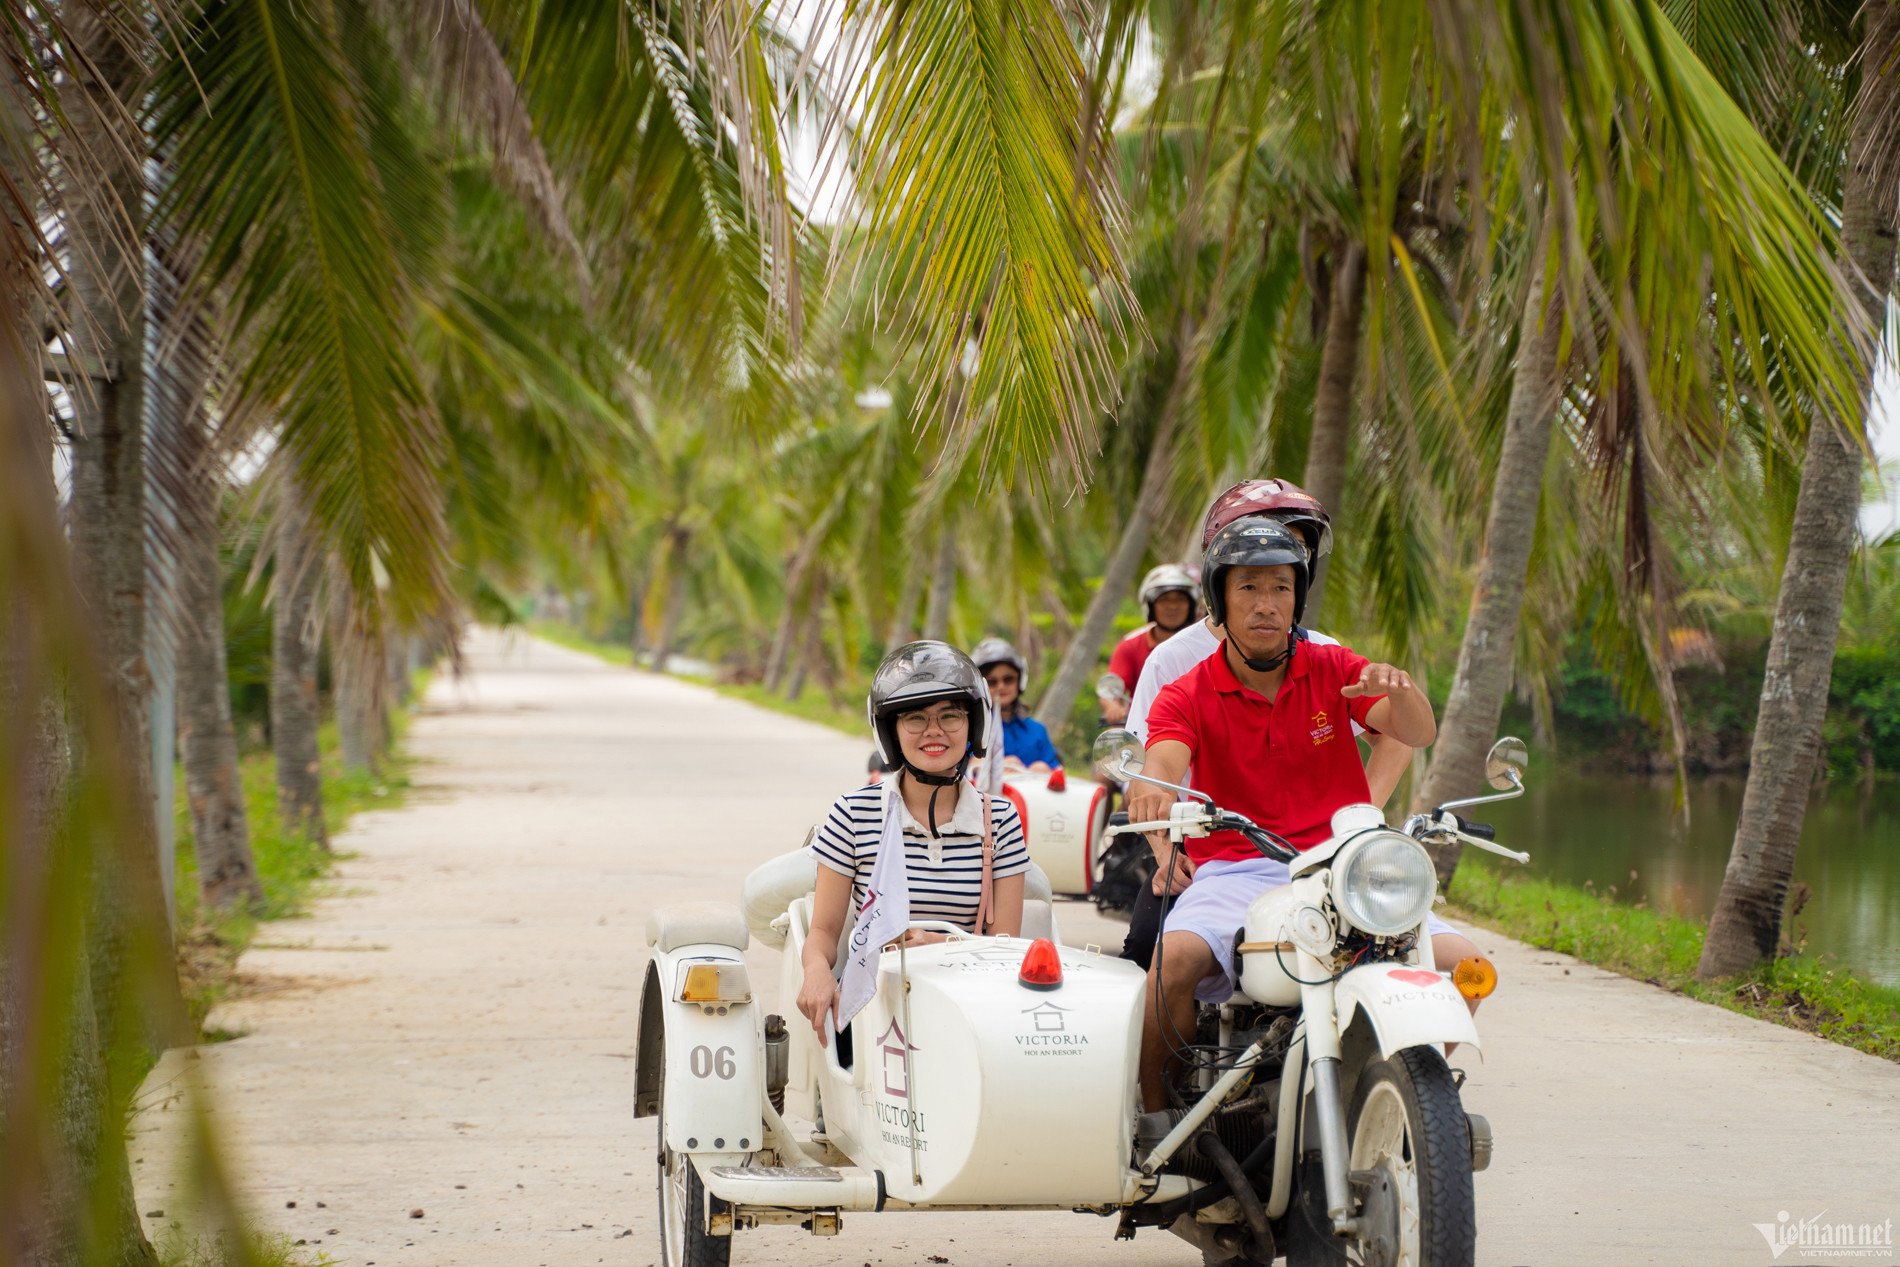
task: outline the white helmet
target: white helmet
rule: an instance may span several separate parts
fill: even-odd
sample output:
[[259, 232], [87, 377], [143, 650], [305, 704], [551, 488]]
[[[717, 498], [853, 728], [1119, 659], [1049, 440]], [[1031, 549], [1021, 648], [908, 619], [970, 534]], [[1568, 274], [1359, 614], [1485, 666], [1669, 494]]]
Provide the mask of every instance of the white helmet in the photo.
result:
[[1161, 564], [1150, 570], [1143, 579], [1139, 593], [1139, 599], [1150, 621], [1155, 621], [1154, 606], [1159, 597], [1171, 592], [1182, 592], [1188, 597], [1190, 606], [1189, 614], [1184, 624], [1191, 624], [1199, 615], [1199, 586], [1194, 577], [1183, 567], [1177, 564]]

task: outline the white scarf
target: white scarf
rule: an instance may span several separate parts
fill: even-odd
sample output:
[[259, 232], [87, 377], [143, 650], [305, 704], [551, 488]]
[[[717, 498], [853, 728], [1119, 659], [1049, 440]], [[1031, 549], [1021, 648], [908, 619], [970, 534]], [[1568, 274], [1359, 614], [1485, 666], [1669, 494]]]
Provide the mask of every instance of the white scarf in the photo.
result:
[[838, 1028], [843, 1029], [875, 994], [879, 961], [884, 945], [903, 936], [911, 920], [898, 774], [884, 781], [884, 826], [866, 894], [846, 947], [847, 960], [841, 977]]

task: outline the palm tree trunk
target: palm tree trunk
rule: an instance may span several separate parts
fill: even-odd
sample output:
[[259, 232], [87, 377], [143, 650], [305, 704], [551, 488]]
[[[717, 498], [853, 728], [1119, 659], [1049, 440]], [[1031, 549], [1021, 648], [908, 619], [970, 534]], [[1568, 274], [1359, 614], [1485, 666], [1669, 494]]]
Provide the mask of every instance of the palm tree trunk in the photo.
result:
[[280, 815], [286, 828], [328, 848], [322, 793], [322, 776], [318, 734], [321, 717], [318, 695], [319, 631], [316, 612], [321, 579], [320, 553], [299, 491], [286, 482], [280, 493], [276, 522], [277, 546], [274, 567], [272, 610], [271, 727]]
[[88, 157], [68, 167], [71, 320], [64, 332], [75, 377], [72, 458], [72, 536], [82, 589], [100, 632], [121, 749], [112, 758], [131, 786], [130, 833], [117, 841], [118, 856], [101, 870], [93, 902], [91, 980], [101, 1050], [127, 1056], [122, 1075], [134, 1076], [138, 1049], [160, 1052], [173, 1037], [154, 1019], [136, 1036], [120, 1029], [127, 1018], [149, 1019], [122, 1002], [139, 928], [169, 928], [170, 913], [154, 803], [150, 703], [152, 680], [146, 660], [147, 493], [144, 449], [146, 300], [144, 252], [145, 141], [124, 104], [138, 101], [141, 55], [121, 38], [137, 27], [103, 0], [83, 0], [64, 9], [74, 43], [73, 78], [61, 87], [75, 152]]
[[349, 601], [341, 584], [335, 585], [337, 611], [335, 615], [331, 655], [335, 710], [342, 767], [345, 773], [379, 773], [382, 743], [381, 709], [383, 701], [380, 646], [369, 636], [353, 629], [346, 608]]
[[907, 563], [902, 572], [899, 594], [885, 640], [887, 652], [911, 640], [915, 632], [918, 604], [923, 600], [924, 574], [920, 567]]
[[[0, 910], [0, 1139], [8, 1173], [0, 1188], [1, 1256], [28, 1264], [77, 1264], [92, 1243], [96, 1260], [120, 1267], [156, 1267], [136, 1214], [122, 1129], [96, 1022], [85, 915], [58, 925], [55, 870], [83, 877], [96, 870], [64, 850], [79, 848], [79, 838], [61, 839], [59, 811], [72, 751], [66, 720], [50, 684], [60, 654], [50, 644], [47, 597], [24, 570], [0, 561], [0, 713], [19, 742], [0, 743], [0, 785], [10, 794], [7, 812], [0, 814], [0, 853], [8, 876]], [[43, 372], [36, 256], [28, 248], [37, 238], [11, 197], [0, 196], [6, 232], [0, 246], [0, 420], [0, 557], [45, 559], [59, 550]], [[11, 145], [0, 145], [0, 180], [32, 207], [39, 180], [19, 169]], [[14, 139], [32, 134], [17, 96], [0, 94], [5, 132]], [[48, 563], [37, 581], [63, 587], [67, 577], [60, 563]], [[52, 1085], [33, 1085], [33, 1070], [44, 1070]], [[58, 997], [41, 991], [63, 981]]]
[[685, 591], [686, 556], [691, 534], [688, 530], [675, 528], [667, 535], [667, 554], [662, 570], [667, 579], [666, 599], [658, 645], [654, 654], [653, 667], [656, 672], [664, 672], [673, 649], [683, 611]]
[[1184, 337], [1178, 341], [1177, 362], [1163, 410], [1150, 445], [1141, 483], [1102, 579], [1046, 690], [1038, 693], [1035, 704], [1058, 749], [1068, 733], [1073, 706], [1094, 677], [1102, 646], [1112, 629], [1114, 617], [1124, 600], [1134, 592], [1140, 569], [1151, 540], [1156, 518], [1169, 489], [1174, 438], [1178, 429], [1179, 407], [1193, 359], [1186, 351], [1192, 341]]
[[[1414, 799], [1414, 809], [1432, 806], [1481, 789], [1484, 757], [1492, 741], [1512, 675], [1514, 652], [1551, 433], [1561, 385], [1557, 355], [1562, 320], [1555, 290], [1547, 290], [1548, 226], [1533, 252], [1519, 332], [1517, 362], [1507, 409], [1506, 430], [1495, 474], [1482, 558], [1450, 695], [1424, 783]], [[1454, 847], [1433, 852], [1440, 880], [1448, 884], [1460, 852]]]
[[[1824, 417], [1812, 423], [1772, 632], [1741, 813], [1696, 975], [1706, 981], [1740, 973], [1775, 955], [1824, 721], [1847, 576], [1857, 536], [1861, 465], [1858, 443]], [[1866, 32], [1859, 65], [1865, 78], [1852, 120], [1842, 202], [1841, 250], [1868, 283], [1862, 298], [1873, 330], [1881, 329], [1895, 273], [1896, 212], [1891, 170], [1881, 171], [1886, 138], [1879, 132], [1900, 105], [1900, 72], [1893, 64], [1900, 45], [1900, 11], [1891, 0], [1872, 0], [1861, 10]], [[1863, 399], [1871, 386], [1874, 351], [1870, 346], [1862, 378]]]
[[927, 640], [942, 640], [947, 636], [948, 624], [955, 597], [958, 575], [958, 562], [954, 530], [946, 525], [939, 538], [920, 638]]
[[263, 895], [252, 856], [231, 713], [224, 626], [220, 532], [221, 472], [210, 451], [202, 405], [191, 409], [183, 439], [188, 499], [180, 506], [181, 582], [179, 669], [180, 736], [200, 884], [206, 903], [214, 909], [262, 903]]
[[[58, 824], [70, 751], [59, 709], [34, 666], [9, 655], [0, 665], [0, 715], [27, 721], [31, 742], [21, 745], [22, 776], [11, 785], [23, 795], [8, 838], [9, 891], [13, 908], [3, 913], [9, 944], [0, 944], [0, 1138], [8, 1141], [8, 1180], [0, 1194], [0, 1217], [10, 1261], [34, 1264], [108, 1263], [125, 1267], [156, 1267], [157, 1256], [143, 1235], [134, 1201], [122, 1125], [102, 1051], [83, 926], [45, 927], [58, 905], [56, 874], [89, 871], [79, 860], [58, 852], [83, 847], [78, 839], [62, 839]], [[0, 615], [0, 630], [9, 648], [31, 644], [14, 638], [30, 615], [22, 602]], [[47, 948], [69, 962], [69, 973], [49, 971], [43, 957]], [[51, 1055], [51, 1085], [35, 1087], [28, 1071], [42, 1068]], [[32, 987], [62, 982], [64, 997], [58, 1004]], [[42, 952], [38, 982], [31, 982], [33, 950]]]
[[628, 603], [630, 623], [629, 646], [630, 662], [635, 668], [639, 665], [644, 645], [644, 613], [652, 578], [650, 572], [642, 572], [628, 584]]
[[[1325, 506], [1336, 522], [1341, 517], [1353, 420], [1353, 392], [1360, 355], [1366, 258], [1363, 244], [1353, 240], [1342, 247], [1332, 280], [1306, 466], [1301, 485]], [[1326, 576], [1323, 570], [1308, 593], [1305, 622], [1310, 625], [1316, 621], [1323, 597]]]

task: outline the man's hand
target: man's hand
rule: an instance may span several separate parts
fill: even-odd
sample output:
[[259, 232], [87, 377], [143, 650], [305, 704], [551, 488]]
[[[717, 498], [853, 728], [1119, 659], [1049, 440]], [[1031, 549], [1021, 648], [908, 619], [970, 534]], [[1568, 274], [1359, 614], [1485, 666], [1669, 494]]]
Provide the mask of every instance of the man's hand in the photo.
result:
[[1388, 695], [1397, 692], [1412, 692], [1416, 689], [1409, 675], [1395, 666], [1382, 663], [1369, 663], [1363, 667], [1358, 683], [1341, 688], [1340, 694], [1347, 698]]
[[1369, 663], [1363, 667], [1357, 682], [1340, 688], [1340, 695], [1348, 699], [1378, 696], [1366, 713], [1364, 725], [1414, 749], [1428, 747], [1436, 737], [1436, 725], [1429, 699], [1408, 674], [1389, 663]]
[[1130, 822], [1140, 822], [1162, 820], [1169, 818], [1175, 799], [1175, 793], [1146, 783], [1135, 781], [1128, 784], [1127, 803]]
[[1173, 853], [1172, 876], [1170, 880], [1168, 865], [1158, 849], [1157, 853], [1158, 865], [1152, 880], [1151, 888], [1154, 896], [1179, 895], [1192, 881], [1195, 867], [1184, 851], [1178, 850]]

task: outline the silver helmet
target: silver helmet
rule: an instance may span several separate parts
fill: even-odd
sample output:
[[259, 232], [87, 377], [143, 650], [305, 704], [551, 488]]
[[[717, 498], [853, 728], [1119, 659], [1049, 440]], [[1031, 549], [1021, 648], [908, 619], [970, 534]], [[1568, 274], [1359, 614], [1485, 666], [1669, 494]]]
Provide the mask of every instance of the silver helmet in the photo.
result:
[[980, 672], [986, 672], [993, 664], [1008, 663], [1016, 669], [1020, 680], [1026, 678], [1026, 662], [1018, 650], [1008, 641], [999, 637], [990, 637], [981, 641], [972, 649], [971, 658]]
[[900, 713], [921, 709], [934, 702], [959, 699], [969, 702], [971, 755], [985, 755], [990, 697], [987, 685], [972, 659], [943, 641], [925, 640], [906, 644], [888, 653], [875, 672], [867, 699], [867, 718], [872, 728], [880, 756], [891, 766], [902, 761], [902, 750], [896, 735], [896, 718]]

